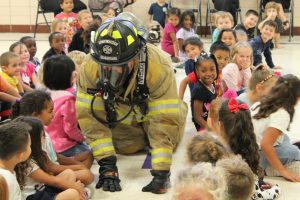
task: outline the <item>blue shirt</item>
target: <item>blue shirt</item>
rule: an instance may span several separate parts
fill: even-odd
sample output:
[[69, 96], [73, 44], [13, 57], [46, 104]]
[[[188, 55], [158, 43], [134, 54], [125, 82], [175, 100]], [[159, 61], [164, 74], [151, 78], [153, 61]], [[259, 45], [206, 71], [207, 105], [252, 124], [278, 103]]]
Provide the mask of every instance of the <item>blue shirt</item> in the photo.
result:
[[261, 36], [259, 35], [250, 40], [250, 43], [253, 49], [254, 65], [255, 66], [261, 63], [262, 63], [262, 56], [261, 54], [263, 53], [265, 57], [266, 62], [269, 67], [272, 68], [275, 66], [272, 59], [272, 56], [270, 48], [271, 44], [271, 40], [270, 40], [265, 43], [262, 40]]
[[161, 6], [157, 3], [152, 3], [150, 7], [148, 13], [149, 15], [153, 15], [153, 20], [157, 21], [164, 29], [165, 26], [166, 16], [168, 5], [166, 2], [163, 6]]

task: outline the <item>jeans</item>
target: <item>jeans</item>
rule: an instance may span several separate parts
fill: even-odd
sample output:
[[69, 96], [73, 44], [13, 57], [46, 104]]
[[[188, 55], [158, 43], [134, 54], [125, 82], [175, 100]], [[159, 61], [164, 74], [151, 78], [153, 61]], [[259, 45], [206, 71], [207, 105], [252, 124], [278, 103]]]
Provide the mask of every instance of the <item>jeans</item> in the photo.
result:
[[[284, 138], [282, 144], [275, 146], [274, 147], [278, 157], [282, 164], [284, 165], [290, 162], [295, 161], [300, 161], [300, 151], [297, 146], [291, 144], [289, 138], [286, 134], [284, 134]], [[259, 162], [261, 167], [264, 169], [265, 169], [270, 165], [262, 150], [259, 151], [260, 158]]]

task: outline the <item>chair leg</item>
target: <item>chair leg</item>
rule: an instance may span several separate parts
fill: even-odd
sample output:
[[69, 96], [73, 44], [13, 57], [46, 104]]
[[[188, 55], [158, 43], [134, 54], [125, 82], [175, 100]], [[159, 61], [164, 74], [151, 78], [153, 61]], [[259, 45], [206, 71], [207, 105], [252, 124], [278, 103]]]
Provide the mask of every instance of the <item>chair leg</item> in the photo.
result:
[[35, 39], [36, 35], [38, 23], [39, 9], [39, 5], [38, 5], [36, 17], [35, 27], [34, 36]]
[[48, 21], [47, 20], [46, 15], [45, 17], [45, 13], [42, 13], [46, 23], [47, 27], [50, 33], [51, 31], [50, 26]]
[[211, 41], [213, 41], [213, 37], [211, 36], [213, 36], [212, 23], [212, 18], [210, 10], [209, 11], [210, 25], [210, 31], [211, 37]]
[[207, 7], [206, 15], [206, 19], [205, 30], [205, 38], [207, 35], [208, 21], [209, 8]]

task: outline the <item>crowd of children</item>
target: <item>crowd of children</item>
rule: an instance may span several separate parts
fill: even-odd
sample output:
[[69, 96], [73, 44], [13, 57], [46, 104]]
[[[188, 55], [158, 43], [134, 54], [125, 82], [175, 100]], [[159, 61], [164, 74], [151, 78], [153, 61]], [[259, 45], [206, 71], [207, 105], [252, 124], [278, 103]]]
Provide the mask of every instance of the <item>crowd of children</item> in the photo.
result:
[[[282, 76], [272, 70], [282, 68], [273, 63], [271, 51], [274, 38], [276, 48], [280, 48], [280, 34], [290, 26], [283, 14], [279, 3], [269, 2], [265, 5], [265, 18], [258, 24], [259, 16], [256, 10], [248, 10], [242, 22], [234, 27], [234, 19], [229, 12], [217, 11], [215, 18], [215, 29], [212, 36], [212, 43], [209, 53], [204, 52], [204, 45], [194, 29], [195, 17], [193, 10], [182, 11], [176, 7], [169, 8], [165, 0], [159, 0], [149, 8], [150, 20], [158, 21], [163, 29], [161, 48], [171, 56], [173, 62], [184, 62], [186, 76], [181, 82], [179, 88], [179, 98], [183, 100], [187, 84], [190, 88], [192, 120], [198, 133], [187, 146], [187, 156], [190, 167], [178, 173], [173, 190], [173, 200], [200, 199], [276, 199], [281, 192], [278, 186], [264, 182], [264, 176], [281, 176], [293, 182], [300, 182], [300, 152], [298, 147], [290, 142], [287, 132], [295, 114], [295, 107], [300, 96], [300, 80], [292, 74]], [[34, 37], [26, 36], [11, 45], [7, 52], [2, 53], [0, 59], [0, 118], [5, 124], [0, 126], [0, 200], [41, 199], [71, 200], [76, 199], [84, 200], [90, 197], [90, 190], [87, 186], [93, 182], [94, 176], [90, 170], [93, 160], [90, 148], [85, 142], [85, 136], [81, 131], [76, 118], [75, 102], [77, 74], [86, 55], [90, 50], [89, 42], [92, 30], [96, 30], [100, 24], [108, 18], [116, 17], [119, 13], [111, 6], [99, 17], [93, 17], [90, 11], [84, 9], [77, 14], [72, 11], [74, 7], [73, 0], [61, 0], [60, 5], [63, 11], [55, 16], [49, 38], [50, 49], [43, 55], [42, 62], [36, 57], [37, 45]], [[264, 55], [267, 65], [262, 64], [262, 54]]]

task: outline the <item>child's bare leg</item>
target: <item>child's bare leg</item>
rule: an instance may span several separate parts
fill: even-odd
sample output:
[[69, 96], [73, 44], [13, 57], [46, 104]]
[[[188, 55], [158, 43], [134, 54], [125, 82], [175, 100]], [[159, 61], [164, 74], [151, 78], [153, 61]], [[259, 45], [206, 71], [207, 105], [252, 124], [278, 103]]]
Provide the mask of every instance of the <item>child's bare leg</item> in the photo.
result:
[[[278, 16], [283, 23], [287, 21], [288, 21], [285, 15], [282, 4], [278, 3], [277, 4], [279, 7], [279, 11]], [[285, 26], [284, 24], [284, 30], [287, 30], [289, 28], [290, 24], [288, 22]]]
[[56, 176], [58, 176], [68, 181], [72, 182], [76, 182], [76, 175], [74, 171], [70, 169], [67, 169], [65, 170], [59, 174]]
[[280, 33], [275, 33], [275, 38], [274, 36], [275, 44], [275, 48], [283, 48], [280, 44]]
[[75, 160], [79, 161], [80, 162], [89, 169], [90, 169], [93, 162], [93, 157], [91, 152], [83, 152], [74, 156]]
[[55, 200], [79, 200], [80, 198], [80, 196], [77, 190], [73, 189], [68, 189], [60, 193], [56, 196]]
[[80, 170], [74, 171], [76, 179], [78, 180], [85, 185], [88, 185], [92, 183], [94, 179], [94, 176], [92, 172], [88, 169], [82, 169], [84, 170]]

